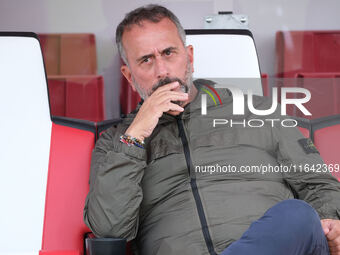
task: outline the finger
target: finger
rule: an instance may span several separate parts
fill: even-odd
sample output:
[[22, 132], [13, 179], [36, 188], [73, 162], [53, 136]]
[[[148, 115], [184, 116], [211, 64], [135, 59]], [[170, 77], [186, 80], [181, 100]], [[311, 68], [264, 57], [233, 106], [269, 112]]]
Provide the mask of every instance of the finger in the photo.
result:
[[336, 221], [332, 221], [330, 226], [330, 230], [326, 237], [327, 237], [327, 240], [331, 241], [336, 239], [336, 238], [340, 236], [340, 224], [336, 224], [338, 223]]
[[323, 229], [325, 235], [327, 235], [329, 232], [330, 231], [329, 226], [329, 222], [326, 220], [321, 220], [322, 229]]
[[157, 94], [158, 95], [153, 97], [155, 98], [156, 97], [160, 97], [168, 95], [175, 95], [188, 96], [188, 93], [187, 93], [180, 91], [175, 91], [171, 90], [169, 91], [163, 91]]
[[176, 104], [170, 102], [166, 104], [164, 104], [163, 112], [172, 111], [176, 111], [183, 112], [184, 110], [185, 109], [180, 106]]
[[187, 93], [175, 92], [169, 92], [169, 93], [161, 95], [157, 100], [155, 103], [158, 104], [156, 103], [162, 104], [160, 103], [165, 103], [173, 101], [186, 101], [188, 99], [188, 95]]
[[187, 100], [189, 96], [188, 95], [187, 93], [171, 91], [167, 91], [159, 95], [154, 95], [154, 94], [146, 99], [143, 105], [142, 104], [143, 109], [146, 108], [155, 106], [157, 107], [158, 105], [172, 101], [183, 101]]
[[326, 236], [329, 232], [329, 228], [326, 226], [322, 226], [322, 228], [324, 232], [324, 233]]
[[339, 254], [340, 252], [340, 246], [333, 247], [329, 246], [329, 249], [332, 255], [335, 254]]
[[178, 81], [174, 81], [176, 82], [172, 82], [162, 86], [156, 89], [152, 94], [156, 93], [157, 94], [164, 91], [169, 91], [179, 86], [180, 85]]
[[329, 246], [332, 247], [340, 246], [340, 236], [335, 239], [331, 241], [328, 241]]

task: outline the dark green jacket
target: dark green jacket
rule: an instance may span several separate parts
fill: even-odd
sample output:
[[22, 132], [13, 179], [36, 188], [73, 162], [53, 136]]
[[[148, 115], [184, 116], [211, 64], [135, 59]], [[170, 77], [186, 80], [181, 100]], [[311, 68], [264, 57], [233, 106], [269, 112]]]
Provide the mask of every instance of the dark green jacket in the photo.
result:
[[[314, 164], [324, 164], [318, 153], [308, 153], [297, 141], [304, 138], [297, 128], [289, 127], [285, 128], [276, 123], [273, 127], [267, 124], [260, 128], [224, 125], [213, 127], [211, 122], [214, 118], [238, 121], [253, 119], [264, 119], [269, 117], [255, 116], [246, 110], [245, 115], [236, 117], [232, 115], [232, 98], [228, 90], [218, 90], [223, 104], [216, 104], [208, 98], [207, 115], [201, 116], [201, 95], [200, 84], [196, 82], [199, 93], [178, 118], [164, 113], [150, 138], [146, 139], [145, 149], [119, 143], [119, 136], [123, 134], [136, 114], [129, 114], [121, 124], [109, 128], [99, 139], [93, 152], [91, 167], [90, 189], [84, 210], [84, 219], [87, 226], [99, 237], [121, 237], [130, 240], [135, 239], [140, 254], [145, 255], [196, 254], [194, 255], [218, 254], [234, 241], [239, 239], [252, 222], [261, 217], [266, 210], [282, 200], [293, 198], [303, 199], [315, 208], [321, 218], [340, 218], [340, 183], [328, 173], [306, 171]], [[255, 166], [259, 168], [267, 165], [290, 167], [290, 171], [273, 172], [240, 171], [247, 166]], [[262, 97], [254, 97], [254, 105], [256, 109], [269, 109], [270, 105], [269, 100]], [[233, 171], [205, 172], [213, 166], [225, 169], [229, 166]], [[276, 112], [269, 118], [282, 119]], [[294, 167], [298, 170], [301, 166], [305, 171], [293, 171]]]

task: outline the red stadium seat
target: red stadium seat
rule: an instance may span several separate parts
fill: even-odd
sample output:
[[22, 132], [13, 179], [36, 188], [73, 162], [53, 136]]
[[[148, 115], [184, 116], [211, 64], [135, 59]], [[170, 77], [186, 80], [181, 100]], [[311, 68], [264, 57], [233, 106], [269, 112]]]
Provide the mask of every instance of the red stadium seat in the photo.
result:
[[[333, 115], [340, 114], [340, 85], [339, 81], [340, 76], [340, 72], [338, 73], [299, 73], [295, 76], [298, 78], [297, 82], [298, 86], [305, 88], [309, 90], [311, 94], [311, 100], [304, 105], [312, 114], [312, 116], [306, 116], [306, 118], [316, 119]], [[298, 111], [296, 116], [304, 117], [300, 111]]]
[[[335, 170], [335, 167], [339, 167], [340, 161], [340, 150], [338, 149], [340, 142], [340, 115], [337, 115], [320, 120], [312, 126], [313, 130], [313, 136], [315, 145], [319, 151], [326, 164], [332, 164], [332, 166]], [[340, 171], [333, 171], [333, 175], [340, 181]]]
[[96, 74], [97, 70], [96, 56], [95, 37], [93, 34], [38, 34], [43, 52], [46, 67], [47, 75], [87, 75]]
[[78, 119], [88, 120], [96, 122], [104, 120], [104, 84], [102, 76], [92, 75], [84, 75], [80, 76], [49, 76], [48, 80], [51, 104], [51, 113], [55, 116], [63, 116]]
[[60, 74], [60, 54], [59, 50], [60, 46], [60, 35], [56, 34], [39, 34], [38, 36], [40, 41], [41, 47], [43, 54], [46, 71], [47, 74], [52, 75], [56, 75]]
[[299, 84], [310, 91], [312, 96], [311, 100], [306, 104], [306, 107], [309, 107], [314, 119], [328, 116], [333, 115], [340, 114], [340, 85], [339, 80], [340, 76], [340, 72], [338, 73], [302, 73], [297, 75], [298, 78], [303, 78]]
[[[42, 247], [39, 255], [81, 255], [85, 254], [84, 247], [85, 238], [90, 231], [83, 221], [83, 211], [85, 199], [89, 189], [89, 182], [91, 155], [95, 143], [95, 139], [97, 132], [97, 124], [87, 121], [82, 121], [59, 117], [54, 117], [52, 127], [51, 144], [49, 166], [45, 208], [45, 216], [44, 223]], [[102, 131], [121, 120], [112, 120], [99, 123], [100, 129]], [[127, 254], [131, 254], [129, 243], [127, 249]]]
[[123, 114], [127, 114], [134, 110], [141, 99], [138, 93], [134, 91], [133, 90], [129, 83], [123, 75], [121, 78], [120, 97], [120, 101], [121, 113]]
[[[90, 231], [83, 222], [83, 212], [84, 202], [89, 189], [89, 180], [91, 153], [95, 143], [95, 127], [94, 123], [82, 123], [62, 121], [56, 119], [52, 125], [51, 147], [46, 197], [42, 249], [40, 254], [45, 254], [58, 253], [62, 250], [62, 254], [69, 255], [83, 254], [84, 240], [85, 233]], [[88, 130], [81, 130], [77, 128], [83, 128]]]
[[277, 63], [276, 68], [277, 77], [294, 78], [297, 73], [308, 72], [340, 72], [340, 31], [278, 31], [276, 34], [276, 59]]
[[279, 81], [278, 87], [296, 87], [301, 86], [311, 91], [312, 97], [311, 101], [308, 103], [308, 107], [311, 107], [312, 116], [304, 116], [298, 109], [289, 106], [287, 110], [289, 115], [304, 117], [314, 119], [335, 114], [339, 114], [337, 101], [340, 95], [339, 89], [334, 87], [334, 79], [328, 79], [333, 77], [340, 73], [340, 31], [278, 31], [276, 34], [276, 76], [283, 79]]
[[80, 119], [84, 119], [97, 122], [104, 120], [104, 84], [102, 76], [81, 76], [77, 77], [66, 77], [67, 82], [66, 89], [66, 109], [65, 116]]
[[62, 79], [48, 79], [48, 85], [49, 95], [51, 114], [54, 116], [65, 116], [66, 98], [66, 90], [65, 92], [66, 85], [66, 81]]
[[266, 74], [261, 74], [262, 87], [263, 91], [263, 96], [270, 96], [271, 94], [270, 87], [269, 89], [268, 75]]
[[102, 76], [95, 75], [97, 71], [95, 36], [92, 34], [41, 34], [39, 35], [49, 82], [49, 91], [51, 103], [51, 113], [55, 116], [64, 116], [72, 118], [94, 121], [100, 121], [104, 120], [104, 84]]

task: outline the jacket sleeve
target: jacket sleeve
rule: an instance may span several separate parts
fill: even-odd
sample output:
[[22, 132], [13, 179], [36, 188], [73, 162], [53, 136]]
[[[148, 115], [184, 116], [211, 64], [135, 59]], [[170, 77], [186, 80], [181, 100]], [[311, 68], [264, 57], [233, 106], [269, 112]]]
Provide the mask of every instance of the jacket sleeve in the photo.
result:
[[92, 154], [90, 178], [90, 190], [85, 201], [84, 214], [84, 219], [85, 223], [93, 232], [98, 237], [116, 237], [128, 239], [128, 241], [134, 239], [137, 233], [139, 217], [139, 209], [143, 196], [141, 182], [146, 164], [146, 154], [144, 149], [133, 146], [127, 146], [119, 141], [119, 137], [123, 132], [119, 124], [118, 128], [113, 127], [107, 130], [100, 138], [97, 142]]
[[297, 128], [289, 127], [278, 127], [273, 129], [273, 138], [276, 146], [278, 162], [282, 165], [287, 166], [288, 171], [283, 171], [283, 176], [285, 181], [291, 188], [298, 198], [307, 201], [318, 213], [321, 219], [326, 219], [324, 218], [340, 219], [340, 184], [330, 173], [313, 144], [303, 136]]

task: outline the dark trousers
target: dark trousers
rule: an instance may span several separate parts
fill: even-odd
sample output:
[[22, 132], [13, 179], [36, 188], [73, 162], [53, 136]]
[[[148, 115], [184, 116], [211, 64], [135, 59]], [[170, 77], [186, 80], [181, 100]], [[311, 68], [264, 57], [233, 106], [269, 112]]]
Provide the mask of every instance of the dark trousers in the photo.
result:
[[320, 219], [316, 211], [308, 204], [302, 200], [292, 199], [288, 199], [280, 202], [271, 208], [259, 219], [253, 222], [240, 239], [234, 242], [221, 253], [221, 255], [329, 255], [329, 250], [327, 241], [321, 226]]

